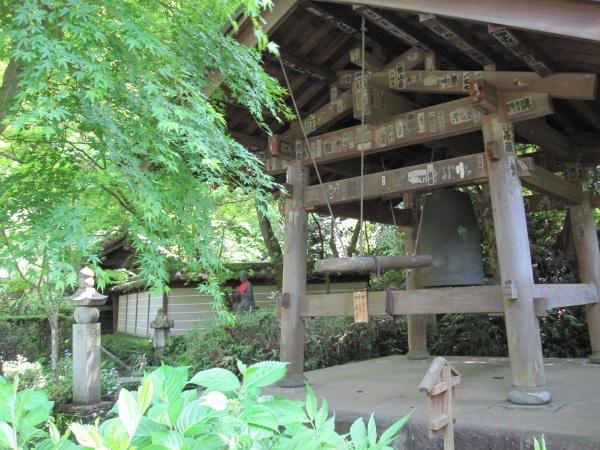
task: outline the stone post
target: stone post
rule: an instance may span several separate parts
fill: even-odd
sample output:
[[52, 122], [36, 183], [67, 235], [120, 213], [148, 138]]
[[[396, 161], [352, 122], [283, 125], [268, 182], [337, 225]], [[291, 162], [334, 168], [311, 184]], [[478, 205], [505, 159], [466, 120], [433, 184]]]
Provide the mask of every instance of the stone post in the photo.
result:
[[174, 325], [174, 321], [168, 318], [163, 308], [158, 308], [156, 318], [150, 324], [150, 328], [154, 330], [153, 337], [153, 346], [156, 351], [160, 352], [166, 347], [166, 342], [170, 336], [170, 330]]
[[76, 324], [73, 325], [73, 404], [88, 405], [99, 403], [101, 399], [100, 381], [101, 375], [100, 363], [101, 327], [97, 321], [99, 317], [99, 310], [93, 306], [102, 305], [106, 302], [107, 296], [99, 294], [94, 287], [94, 272], [86, 267], [80, 271], [78, 276], [79, 287], [73, 295], [65, 299], [69, 305], [76, 306], [74, 314]]

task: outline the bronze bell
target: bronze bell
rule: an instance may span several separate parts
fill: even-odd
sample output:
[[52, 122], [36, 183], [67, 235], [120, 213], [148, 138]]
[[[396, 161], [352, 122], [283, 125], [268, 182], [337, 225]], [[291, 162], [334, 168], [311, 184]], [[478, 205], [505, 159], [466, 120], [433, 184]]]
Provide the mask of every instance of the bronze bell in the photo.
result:
[[431, 266], [419, 269], [421, 287], [461, 286], [480, 285], [484, 284], [483, 261], [478, 226], [470, 196], [465, 193], [451, 189], [443, 189], [435, 192], [426, 197], [421, 218], [421, 227], [418, 248], [418, 255], [431, 255], [433, 260]]

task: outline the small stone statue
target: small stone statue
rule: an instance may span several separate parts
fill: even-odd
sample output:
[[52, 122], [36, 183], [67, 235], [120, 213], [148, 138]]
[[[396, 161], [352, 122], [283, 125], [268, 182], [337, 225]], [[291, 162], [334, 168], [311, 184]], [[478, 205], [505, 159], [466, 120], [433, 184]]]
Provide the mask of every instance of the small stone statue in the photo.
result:
[[150, 328], [154, 329], [167, 328], [172, 328], [174, 325], [174, 321], [168, 318], [165, 313], [164, 308], [159, 308], [157, 311], [156, 319], [150, 322]]
[[237, 304], [234, 308], [234, 312], [238, 314], [243, 314], [249, 311], [258, 309], [256, 305], [254, 300], [252, 284], [248, 280], [248, 272], [242, 271], [239, 276], [240, 281], [241, 283], [234, 294], [234, 302]]
[[174, 325], [174, 321], [168, 318], [163, 308], [158, 308], [156, 317], [150, 324], [150, 328], [154, 329], [153, 340], [153, 346], [156, 350], [160, 351], [165, 348], [166, 342], [170, 336], [170, 330]]

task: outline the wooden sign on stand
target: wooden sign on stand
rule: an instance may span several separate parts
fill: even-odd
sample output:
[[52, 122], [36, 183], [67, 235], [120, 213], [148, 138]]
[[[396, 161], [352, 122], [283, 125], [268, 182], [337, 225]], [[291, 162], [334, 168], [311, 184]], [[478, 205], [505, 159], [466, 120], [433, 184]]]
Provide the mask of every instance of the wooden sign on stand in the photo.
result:
[[443, 432], [444, 440], [444, 450], [454, 450], [454, 422], [459, 414], [459, 408], [454, 408], [455, 386], [460, 383], [460, 374], [445, 358], [437, 357], [433, 361], [429, 369], [419, 385], [418, 390], [427, 393], [429, 421], [429, 437], [432, 438]]

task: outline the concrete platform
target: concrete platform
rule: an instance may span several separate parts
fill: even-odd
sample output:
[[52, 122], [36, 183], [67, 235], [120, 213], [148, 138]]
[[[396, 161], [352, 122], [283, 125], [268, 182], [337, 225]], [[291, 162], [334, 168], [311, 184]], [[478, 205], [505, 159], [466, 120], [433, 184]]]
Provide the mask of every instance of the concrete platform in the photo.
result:
[[[553, 397], [550, 405], [538, 407], [520, 407], [507, 402], [507, 395], [512, 386], [509, 358], [449, 357], [448, 361], [461, 373], [461, 381], [456, 390], [456, 405], [462, 410], [455, 427], [455, 446], [456, 450], [517, 449], [533, 449], [533, 437], [544, 435], [548, 450], [600, 450], [600, 365], [591, 365], [583, 359], [545, 359], [547, 386]], [[377, 424], [384, 427], [415, 409], [394, 448], [416, 450], [443, 449], [443, 441], [441, 436], [433, 440], [428, 439], [426, 394], [418, 392], [417, 388], [433, 359], [422, 361], [410, 361], [404, 356], [391, 356], [383, 358], [308, 372], [306, 376], [317, 397], [326, 399], [331, 410], [336, 412], [339, 430], [345, 432], [358, 416], [367, 417], [374, 411]], [[301, 389], [287, 389], [272, 387], [264, 390], [263, 394], [272, 394], [305, 401], [305, 392]]]

